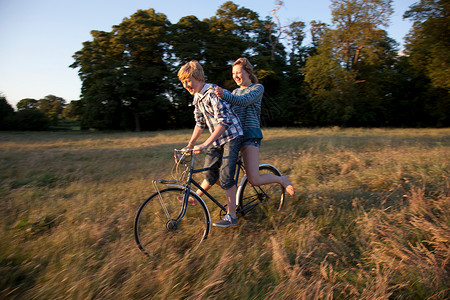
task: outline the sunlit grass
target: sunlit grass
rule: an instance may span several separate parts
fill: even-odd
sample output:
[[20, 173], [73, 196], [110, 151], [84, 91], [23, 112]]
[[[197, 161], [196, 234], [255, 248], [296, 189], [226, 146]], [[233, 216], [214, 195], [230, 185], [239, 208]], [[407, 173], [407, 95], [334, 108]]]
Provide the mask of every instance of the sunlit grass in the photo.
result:
[[[288, 198], [284, 211], [257, 224], [250, 218], [240, 218], [238, 229], [213, 229], [211, 235], [198, 250], [174, 261], [177, 254], [169, 249], [158, 261], [150, 260], [139, 251], [133, 238], [133, 219], [139, 204], [154, 191], [150, 181], [155, 178], [170, 179], [174, 148], [182, 148], [190, 138], [191, 130], [133, 133], [66, 132], [62, 133], [1, 133], [0, 138], [0, 220], [1, 227], [0, 260], [0, 298], [15, 299], [227, 299], [445, 299], [449, 297], [450, 201], [450, 129], [343, 129], [338, 127], [310, 129], [265, 129], [259, 162], [271, 163], [287, 174], [296, 187], [296, 195]], [[219, 216], [218, 210], [206, 199], [214, 222]], [[215, 187], [214, 195], [223, 199], [223, 191]]]

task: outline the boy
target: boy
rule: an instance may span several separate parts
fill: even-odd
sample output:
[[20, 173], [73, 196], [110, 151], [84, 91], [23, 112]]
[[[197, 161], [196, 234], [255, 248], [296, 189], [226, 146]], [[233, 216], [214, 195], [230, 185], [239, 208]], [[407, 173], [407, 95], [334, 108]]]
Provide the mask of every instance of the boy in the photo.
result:
[[[193, 60], [182, 66], [177, 74], [184, 87], [194, 98], [193, 103], [195, 107], [194, 112], [194, 116], [196, 123], [195, 127], [187, 147], [197, 154], [206, 151], [206, 155], [204, 167], [213, 169], [205, 172], [205, 178], [201, 185], [206, 191], [218, 181], [220, 177], [220, 186], [225, 190], [227, 201], [227, 215], [220, 221], [213, 223], [214, 226], [222, 227], [237, 226], [236, 205], [236, 186], [234, 179], [239, 148], [235, 146], [243, 134], [242, 128], [238, 117], [232, 110], [229, 104], [217, 97], [214, 91], [215, 85], [205, 83], [203, 68], [197, 61]], [[193, 146], [202, 133], [206, 125], [207, 125], [211, 134], [208, 139], [201, 144]], [[201, 189], [196, 192], [202, 197]]]

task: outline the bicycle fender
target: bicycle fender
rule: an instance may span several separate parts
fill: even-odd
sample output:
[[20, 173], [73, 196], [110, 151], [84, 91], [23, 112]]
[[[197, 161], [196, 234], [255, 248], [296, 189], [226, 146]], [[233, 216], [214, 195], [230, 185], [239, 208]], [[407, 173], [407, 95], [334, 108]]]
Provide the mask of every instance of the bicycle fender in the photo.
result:
[[243, 188], [244, 179], [246, 178], [245, 175], [242, 181], [241, 179], [241, 182], [237, 189], [236, 196], [236, 207], [238, 207], [240, 203], [240, 197], [241, 191]]
[[167, 184], [167, 187], [178, 187], [184, 189], [185, 187], [181, 185], [177, 184]]
[[277, 172], [279, 176], [281, 176], [281, 172], [274, 166], [270, 164], [264, 163], [266, 164], [260, 164], [259, 167], [266, 166], [272, 168]]
[[[238, 186], [236, 194], [236, 206], [238, 206], [241, 200], [239, 196], [244, 184], [247, 179], [247, 176], [243, 176]], [[263, 167], [267, 167], [272, 168], [276, 171], [279, 176], [281, 176], [281, 172], [274, 166], [270, 164], [264, 163], [266, 164], [261, 164], [260, 163], [259, 168]]]
[[[191, 193], [197, 196], [203, 204], [206, 210], [209, 222], [209, 224], [208, 237], [211, 232], [212, 228], [212, 226], [210, 225], [211, 221], [211, 217], [209, 209], [202, 197], [199, 196], [196, 192], [191, 189], [190, 192]], [[202, 205], [201, 203], [200, 205]]]

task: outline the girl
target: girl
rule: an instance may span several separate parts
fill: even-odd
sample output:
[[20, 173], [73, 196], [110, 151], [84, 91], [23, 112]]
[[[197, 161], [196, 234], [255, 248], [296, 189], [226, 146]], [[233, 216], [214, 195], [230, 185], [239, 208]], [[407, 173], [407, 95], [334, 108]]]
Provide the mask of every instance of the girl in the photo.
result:
[[294, 193], [294, 187], [286, 176], [277, 176], [273, 174], [259, 174], [259, 150], [263, 136], [260, 127], [261, 103], [264, 91], [263, 85], [259, 84], [256, 76], [253, 71], [253, 67], [247, 58], [239, 58], [232, 64], [232, 76], [239, 88], [235, 89], [232, 93], [219, 87], [215, 87], [215, 92], [218, 96], [231, 104], [233, 109], [239, 117], [244, 131], [244, 137], [239, 145], [242, 156], [244, 163], [248, 179], [250, 183], [257, 186], [272, 183], [280, 183], [292, 197]]

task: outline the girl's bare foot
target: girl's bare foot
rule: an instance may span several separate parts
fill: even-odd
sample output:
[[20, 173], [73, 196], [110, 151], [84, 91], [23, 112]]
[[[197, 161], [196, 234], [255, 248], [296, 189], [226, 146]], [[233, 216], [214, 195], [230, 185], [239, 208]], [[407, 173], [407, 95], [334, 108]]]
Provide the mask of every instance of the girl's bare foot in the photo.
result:
[[294, 190], [294, 186], [292, 184], [286, 176], [282, 176], [282, 184], [286, 191], [289, 195], [293, 196], [295, 192]]

